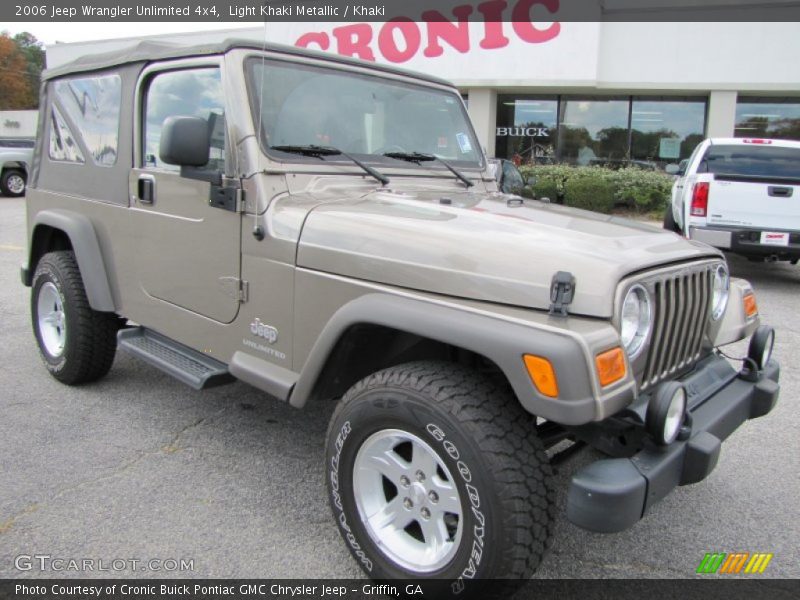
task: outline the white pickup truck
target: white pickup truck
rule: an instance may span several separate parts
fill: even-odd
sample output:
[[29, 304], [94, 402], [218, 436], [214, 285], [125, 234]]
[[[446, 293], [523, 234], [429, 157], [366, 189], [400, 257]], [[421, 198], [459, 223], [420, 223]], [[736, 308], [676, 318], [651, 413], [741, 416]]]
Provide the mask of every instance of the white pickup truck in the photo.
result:
[[677, 175], [672, 191], [671, 206], [665, 213], [664, 227], [692, 239], [756, 260], [789, 260], [795, 265], [800, 257], [800, 141], [742, 138], [710, 138], [698, 145], [690, 158], [666, 170]]

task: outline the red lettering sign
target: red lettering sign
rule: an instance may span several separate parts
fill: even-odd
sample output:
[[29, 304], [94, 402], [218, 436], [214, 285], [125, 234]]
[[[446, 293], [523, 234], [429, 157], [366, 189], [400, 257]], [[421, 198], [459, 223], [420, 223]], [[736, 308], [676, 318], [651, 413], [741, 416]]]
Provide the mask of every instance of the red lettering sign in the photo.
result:
[[[465, 4], [452, 9], [454, 20], [446, 20], [439, 11], [427, 11], [421, 14], [421, 23], [406, 17], [397, 17], [383, 24], [373, 23], [354, 23], [334, 28], [331, 33], [335, 41], [335, 51], [340, 55], [375, 61], [376, 48], [382, 58], [391, 63], [403, 63], [415, 57], [421, 49], [425, 57], [434, 58], [444, 54], [443, 44], [462, 54], [470, 52], [473, 45], [468, 19], [473, 13], [473, 5]], [[506, 34], [509, 19], [513, 34], [521, 41], [532, 44], [546, 43], [560, 34], [560, 22], [553, 21], [545, 28], [537, 27], [532, 13], [535, 6], [539, 5], [553, 15], [559, 10], [559, 0], [517, 0], [510, 8], [507, 0], [488, 0], [477, 5], [476, 10], [483, 18], [483, 34], [478, 44], [480, 48], [487, 50], [503, 48], [509, 45], [510, 41]], [[322, 50], [331, 48], [331, 36], [325, 32], [310, 32], [302, 35], [294, 44], [299, 47], [315, 47]]]

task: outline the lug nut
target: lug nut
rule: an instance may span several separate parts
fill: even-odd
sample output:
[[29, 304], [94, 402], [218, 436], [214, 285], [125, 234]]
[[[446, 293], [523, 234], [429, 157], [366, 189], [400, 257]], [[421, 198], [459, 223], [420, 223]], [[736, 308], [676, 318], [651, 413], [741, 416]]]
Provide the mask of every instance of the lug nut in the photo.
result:
[[425, 519], [429, 519], [431, 515], [430, 510], [424, 507], [423, 507], [420, 512], [421, 516]]
[[432, 503], [437, 503], [439, 499], [438, 494], [434, 491], [430, 491], [429, 494], [429, 498]]
[[406, 509], [410, 509], [413, 508], [413, 503], [411, 499], [407, 497], [403, 499], [403, 504]]
[[419, 471], [416, 471], [416, 476], [417, 480], [421, 482], [425, 480], [425, 475], [421, 470], [417, 470]]
[[410, 481], [407, 476], [403, 475], [402, 477], [401, 475], [400, 482], [401, 486], [406, 487], [410, 486]]

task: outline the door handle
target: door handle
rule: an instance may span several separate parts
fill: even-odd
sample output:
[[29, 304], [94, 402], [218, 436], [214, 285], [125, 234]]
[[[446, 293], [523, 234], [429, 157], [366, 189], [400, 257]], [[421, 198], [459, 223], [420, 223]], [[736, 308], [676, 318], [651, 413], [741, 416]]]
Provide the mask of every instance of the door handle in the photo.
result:
[[155, 178], [151, 175], [144, 174], [140, 176], [137, 183], [137, 195], [141, 204], [153, 204], [155, 199], [155, 191], [156, 185]]
[[793, 188], [789, 187], [769, 186], [768, 189], [768, 195], [774, 197], [792, 197]]

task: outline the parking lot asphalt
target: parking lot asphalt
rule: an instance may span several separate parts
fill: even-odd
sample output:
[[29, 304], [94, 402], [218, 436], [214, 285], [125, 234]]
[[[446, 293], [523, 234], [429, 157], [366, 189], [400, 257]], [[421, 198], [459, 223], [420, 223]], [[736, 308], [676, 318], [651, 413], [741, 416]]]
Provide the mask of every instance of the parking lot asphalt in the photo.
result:
[[[323, 448], [325, 431], [333, 406], [321, 403], [298, 411], [240, 383], [197, 393], [122, 352], [107, 377], [94, 384], [73, 388], [60, 385], [42, 368], [30, 327], [29, 292], [18, 280], [25, 247], [24, 199], [0, 198], [0, 523], [0, 578], [56, 576], [355, 578], [362, 574], [343, 546], [328, 508], [323, 479]], [[559, 514], [553, 547], [536, 576], [554, 578], [691, 578], [706, 552], [770, 552], [775, 554], [763, 577], [800, 578], [800, 499], [798, 377], [800, 265], [750, 263], [734, 257], [731, 261], [733, 275], [750, 279], [756, 288], [762, 319], [778, 328], [775, 356], [782, 363], [780, 403], [770, 415], [743, 425], [723, 446], [719, 465], [704, 483], [677, 489], [631, 530], [614, 535], [592, 534], [569, 524], [562, 515], [570, 474], [597, 456], [589, 451], [579, 453], [558, 467], [557, 479]], [[126, 568], [118, 572], [19, 571], [15, 566], [16, 556], [41, 555], [67, 559], [193, 559], [193, 571], [156, 573]], [[744, 353], [741, 343], [728, 352]]]

